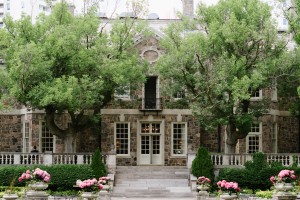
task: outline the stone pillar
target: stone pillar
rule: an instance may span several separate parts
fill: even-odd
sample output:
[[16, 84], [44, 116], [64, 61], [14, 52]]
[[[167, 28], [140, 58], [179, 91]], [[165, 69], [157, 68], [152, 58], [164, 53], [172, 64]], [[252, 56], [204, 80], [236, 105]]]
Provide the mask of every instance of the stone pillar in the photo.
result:
[[14, 164], [21, 164], [20, 161], [20, 159], [21, 155], [19, 154], [14, 154]]
[[43, 157], [43, 164], [46, 165], [52, 165], [53, 163], [53, 156], [52, 152], [45, 152], [44, 156]]
[[116, 153], [113, 149], [113, 151], [108, 152], [106, 160], [107, 170], [108, 168], [108, 173], [110, 173], [115, 174], [116, 172]]
[[199, 191], [197, 194], [197, 200], [205, 200], [209, 197], [209, 193], [206, 191]]
[[192, 163], [196, 156], [196, 153], [192, 151], [189, 151], [187, 155], [187, 166], [190, 173], [191, 171], [191, 169]]
[[84, 164], [83, 161], [84, 160], [83, 157], [85, 156], [81, 155], [77, 155], [77, 164]]
[[189, 17], [192, 19], [194, 18], [194, 1], [192, 0], [182, 0], [182, 3], [183, 11], [182, 11], [184, 16]]

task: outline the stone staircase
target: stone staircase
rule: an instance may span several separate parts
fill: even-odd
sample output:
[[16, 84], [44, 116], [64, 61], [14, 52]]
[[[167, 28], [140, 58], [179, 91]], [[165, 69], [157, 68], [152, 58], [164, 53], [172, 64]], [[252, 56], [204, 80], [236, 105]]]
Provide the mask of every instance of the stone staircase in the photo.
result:
[[113, 197], [127, 198], [134, 197], [178, 197], [195, 197], [195, 196], [188, 185], [188, 179], [189, 173], [187, 167], [175, 166], [118, 166], [115, 177], [115, 185], [113, 189], [112, 196]]

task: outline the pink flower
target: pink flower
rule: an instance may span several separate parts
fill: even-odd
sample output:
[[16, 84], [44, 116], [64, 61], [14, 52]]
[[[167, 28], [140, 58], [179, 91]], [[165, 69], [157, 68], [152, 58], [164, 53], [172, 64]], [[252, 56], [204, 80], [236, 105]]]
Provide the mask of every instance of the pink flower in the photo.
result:
[[228, 182], [225, 180], [221, 180], [223, 181], [219, 181], [217, 184], [221, 191], [225, 191], [230, 193], [235, 192], [239, 192], [240, 190], [239, 186], [238, 188], [238, 183], [234, 182]]

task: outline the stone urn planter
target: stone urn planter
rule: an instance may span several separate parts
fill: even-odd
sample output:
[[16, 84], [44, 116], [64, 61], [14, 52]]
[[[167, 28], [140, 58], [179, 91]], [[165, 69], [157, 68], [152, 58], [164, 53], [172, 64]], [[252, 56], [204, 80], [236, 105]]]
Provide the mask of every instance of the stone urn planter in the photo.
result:
[[84, 199], [90, 200], [97, 199], [98, 195], [98, 193], [94, 192], [82, 192], [81, 198], [82, 197]]
[[48, 185], [47, 183], [40, 181], [42, 182], [35, 182], [28, 184], [29, 191], [26, 192], [26, 195], [31, 198], [45, 198], [49, 196], [44, 190], [47, 189]]
[[198, 185], [197, 188], [199, 191], [208, 191], [209, 189], [209, 187], [207, 186], [202, 185]]
[[3, 195], [3, 199], [7, 200], [11, 200], [18, 199], [18, 195], [15, 193], [11, 193], [13, 194], [5, 194]]
[[295, 187], [291, 184], [293, 183], [277, 183], [275, 186], [276, 190], [280, 191], [281, 192], [288, 192], [290, 191]]
[[235, 199], [237, 198], [237, 194], [235, 193], [228, 194], [230, 193], [228, 193], [224, 193], [220, 195], [220, 199], [228, 200]]

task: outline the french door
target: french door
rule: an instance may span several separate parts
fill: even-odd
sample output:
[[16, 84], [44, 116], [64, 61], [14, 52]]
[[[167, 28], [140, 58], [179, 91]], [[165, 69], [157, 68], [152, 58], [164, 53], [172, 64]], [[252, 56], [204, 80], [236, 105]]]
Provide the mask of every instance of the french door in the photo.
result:
[[141, 132], [139, 135], [138, 142], [138, 164], [141, 165], [162, 165], [163, 163], [163, 137], [160, 128], [160, 123], [142, 123], [141, 126], [142, 127]]

